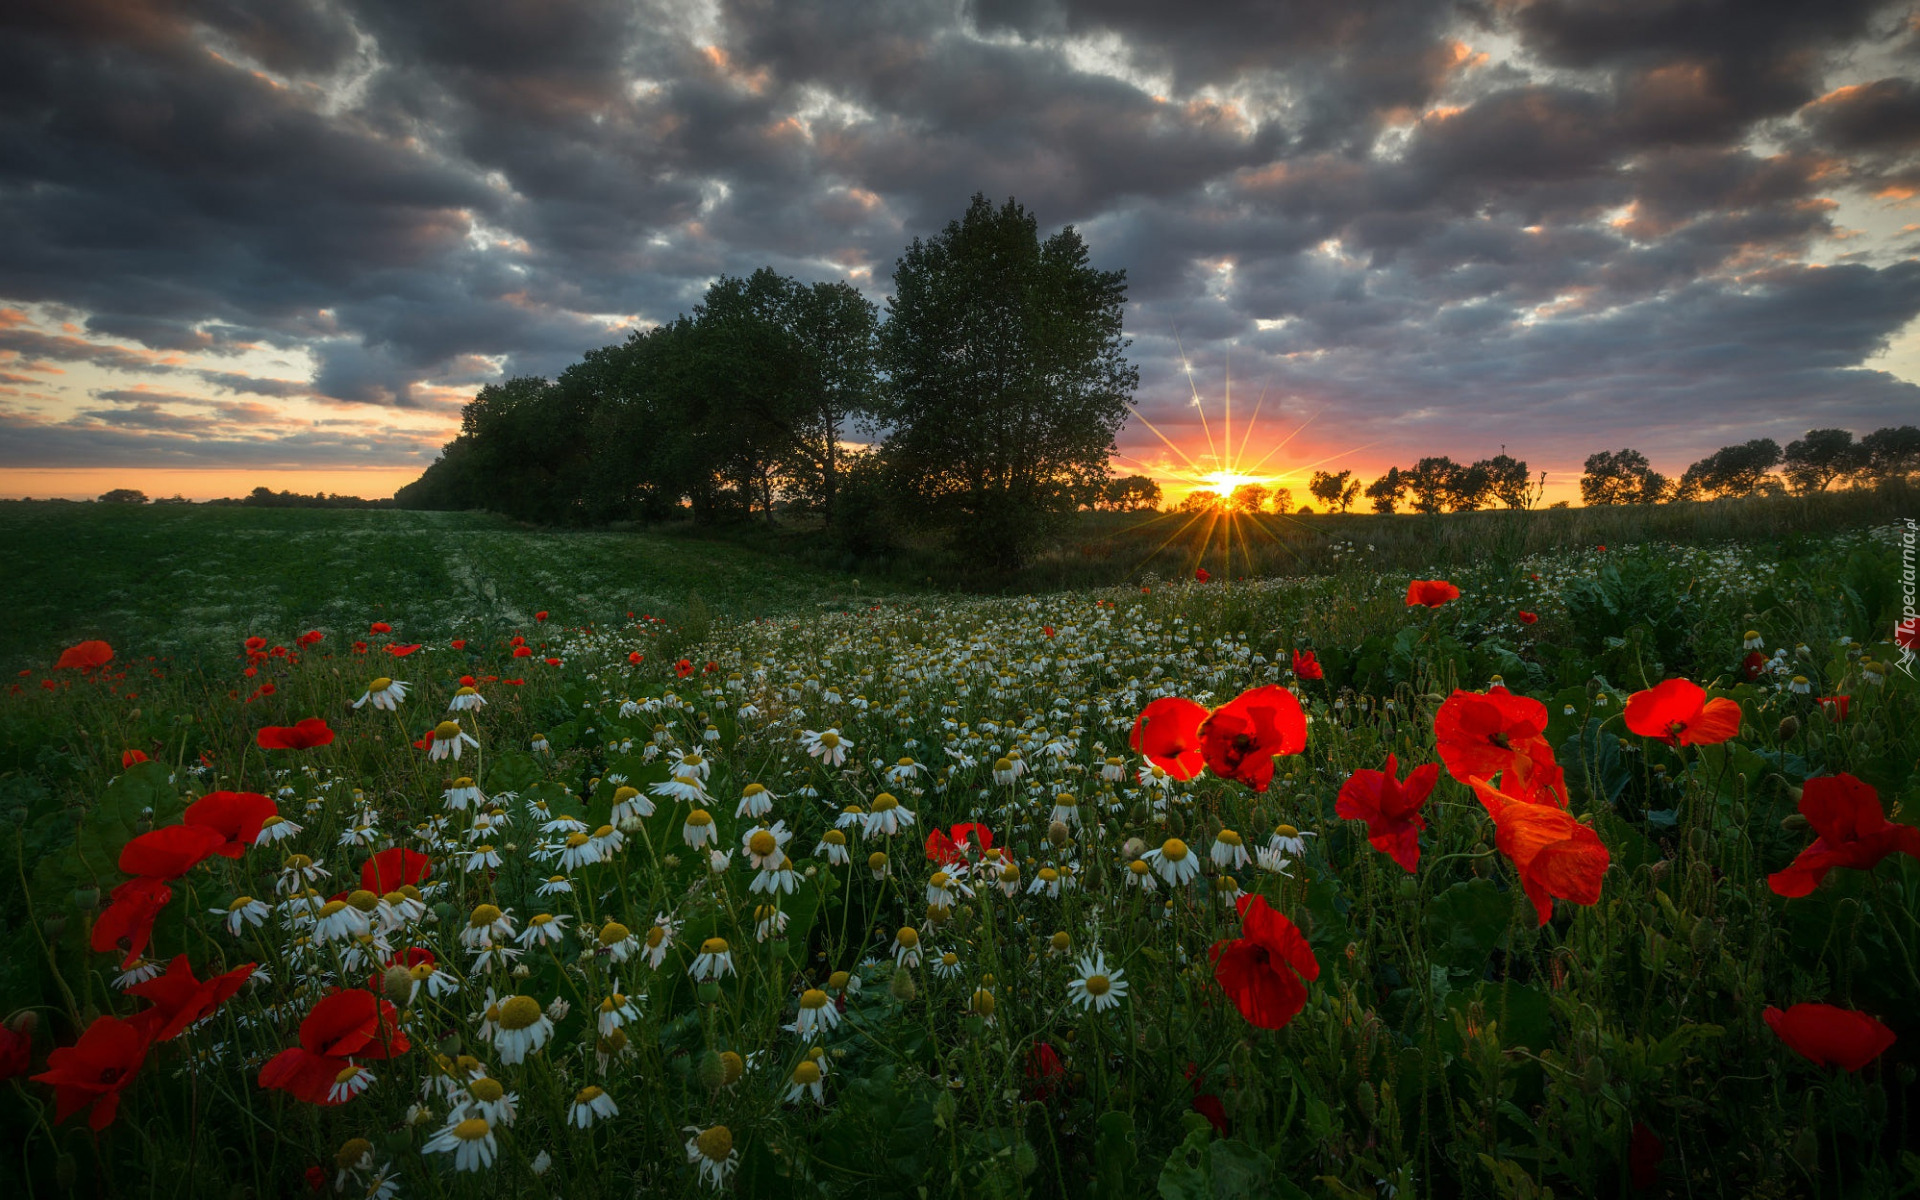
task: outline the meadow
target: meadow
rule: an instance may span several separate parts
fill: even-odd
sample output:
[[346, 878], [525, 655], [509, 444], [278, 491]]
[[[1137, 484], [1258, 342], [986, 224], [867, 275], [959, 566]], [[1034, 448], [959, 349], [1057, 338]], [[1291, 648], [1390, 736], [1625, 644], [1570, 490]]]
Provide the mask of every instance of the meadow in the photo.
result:
[[14, 883], [0, 891], [0, 1103], [19, 1150], [3, 1163], [28, 1194], [1079, 1197], [1892, 1196], [1918, 1189], [1920, 686], [1896, 665], [1902, 531], [1879, 498], [1846, 510], [1720, 510], [1709, 529], [1633, 533], [1628, 515], [1496, 514], [1322, 527], [1300, 572], [1257, 579], [1208, 556], [1107, 564], [1102, 586], [1025, 596], [860, 595], [852, 580], [751, 547], [637, 533], [548, 534], [473, 515], [6, 506], [14, 683], [0, 705], [0, 828]]

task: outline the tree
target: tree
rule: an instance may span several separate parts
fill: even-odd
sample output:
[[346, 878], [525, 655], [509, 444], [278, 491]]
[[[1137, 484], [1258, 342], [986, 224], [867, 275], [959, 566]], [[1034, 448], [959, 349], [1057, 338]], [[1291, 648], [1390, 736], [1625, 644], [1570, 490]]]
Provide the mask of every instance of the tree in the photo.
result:
[[1897, 427], [1885, 427], [1865, 436], [1860, 443], [1864, 474], [1878, 482], [1920, 473], [1920, 427], [1906, 425]]
[[1429, 456], [1419, 460], [1411, 471], [1402, 474], [1413, 496], [1413, 506], [1417, 512], [1429, 514], [1439, 513], [1456, 494], [1456, 478], [1463, 468], [1448, 456]]
[[1207, 489], [1196, 489], [1186, 494], [1177, 507], [1177, 511], [1185, 513], [1198, 513], [1214, 510], [1222, 506], [1223, 500], [1217, 492]]
[[1515, 459], [1505, 453], [1503, 448], [1501, 453], [1490, 459], [1476, 463], [1473, 469], [1485, 472], [1488, 493], [1510, 509], [1528, 509], [1537, 497], [1526, 462]]
[[1808, 493], [1825, 490], [1834, 480], [1851, 474], [1864, 464], [1864, 458], [1850, 431], [1842, 429], [1818, 429], [1808, 431], [1803, 438], [1789, 443], [1783, 457], [1783, 472], [1795, 492]]
[[1586, 459], [1580, 486], [1583, 503], [1590, 506], [1658, 503], [1670, 485], [1666, 477], [1652, 470], [1646, 457], [1636, 450], [1623, 449], [1618, 451], [1595, 453]]
[[897, 486], [913, 501], [925, 521], [999, 571], [1019, 565], [1039, 535], [1103, 480], [1139, 374], [1123, 357], [1124, 273], [1093, 270], [1084, 241], [1071, 225], [1041, 242], [1035, 218], [1011, 198], [997, 211], [977, 193], [965, 214], [929, 241], [916, 238], [896, 264], [886, 323], [880, 337], [880, 361], [889, 378], [878, 413], [887, 431], [884, 449]]
[[1236, 486], [1227, 498], [1226, 506], [1233, 511], [1252, 513], [1259, 513], [1266, 507], [1270, 494], [1268, 487], [1258, 483], [1247, 483]]
[[1708, 496], [1719, 498], [1749, 496], [1767, 489], [1769, 482], [1778, 487], [1778, 480], [1770, 480], [1770, 471], [1781, 462], [1782, 453], [1778, 444], [1771, 439], [1762, 438], [1722, 448], [1710, 456], [1691, 465], [1683, 475], [1676, 490], [1675, 499], [1696, 499]]
[[1112, 480], [1106, 485], [1105, 496], [1106, 506], [1117, 511], [1134, 511], [1157, 508], [1162, 501], [1162, 491], [1159, 484], [1147, 476], [1136, 474]]
[[1350, 470], [1344, 470], [1336, 474], [1320, 471], [1315, 472], [1309, 484], [1309, 492], [1329, 509], [1336, 507], [1344, 514], [1360, 494], [1362, 486]]
[[1271, 493], [1270, 504], [1273, 512], [1282, 515], [1286, 514], [1293, 508], [1293, 497], [1290, 489], [1283, 487], [1275, 487]]
[[1487, 506], [1492, 497], [1492, 478], [1488, 461], [1483, 460], [1470, 465], [1456, 465], [1446, 482], [1445, 494], [1448, 503], [1455, 512], [1475, 511]]
[[1396, 468], [1389, 468], [1388, 472], [1367, 486], [1364, 495], [1371, 501], [1374, 512], [1385, 515], [1396, 512], [1398, 504], [1402, 502], [1409, 486], [1405, 476]]
[[103, 503], [141, 505], [148, 503], [149, 499], [142, 490], [128, 488], [115, 488], [98, 497], [98, 502]]

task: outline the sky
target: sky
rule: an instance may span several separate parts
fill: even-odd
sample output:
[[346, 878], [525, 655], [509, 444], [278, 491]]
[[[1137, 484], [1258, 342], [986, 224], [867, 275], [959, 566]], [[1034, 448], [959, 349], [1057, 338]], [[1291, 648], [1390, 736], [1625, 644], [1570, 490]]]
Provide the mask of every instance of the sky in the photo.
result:
[[1141, 379], [1114, 468], [1180, 481], [1228, 465], [1302, 489], [1312, 469], [1351, 469], [1364, 478], [1430, 453], [1471, 460], [1505, 451], [1548, 473], [1548, 498], [1568, 496], [1588, 453], [1633, 446], [1670, 475], [1729, 441], [1920, 421], [1920, 5], [1859, 0], [1234, 0], [1173, 4], [1157, 0], [720, 0], [596, 3], [574, 0], [14, 0], [0, 9], [0, 496], [91, 496], [116, 485], [201, 499], [268, 487], [382, 496], [418, 475], [457, 429], [460, 406], [485, 382], [557, 373], [588, 350], [692, 309], [713, 280], [767, 266], [807, 282], [847, 278], [884, 309], [895, 261], [913, 238], [934, 236], [979, 193], [1024, 204], [1046, 233], [1072, 224], [1100, 269], [1126, 271], [1128, 355]]

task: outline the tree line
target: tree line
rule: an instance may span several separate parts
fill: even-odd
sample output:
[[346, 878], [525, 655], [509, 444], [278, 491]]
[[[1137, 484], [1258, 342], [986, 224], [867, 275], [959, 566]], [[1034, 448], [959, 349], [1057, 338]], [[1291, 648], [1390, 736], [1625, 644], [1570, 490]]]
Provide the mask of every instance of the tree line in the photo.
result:
[[485, 387], [463, 411], [461, 431], [427, 472], [395, 497], [406, 508], [486, 508], [550, 525], [686, 518], [705, 524], [768, 518], [776, 509], [817, 514], [828, 535], [861, 556], [881, 552], [901, 532], [920, 528], [986, 570], [1016, 566], [1059, 519], [1082, 507], [1136, 508], [1159, 502], [1151, 480], [1113, 480], [1107, 467], [1139, 376], [1123, 357], [1124, 271], [1097, 271], [1072, 225], [1042, 240], [1035, 218], [1011, 198], [998, 209], [976, 194], [963, 216], [929, 239], [916, 238], [896, 262], [885, 315], [847, 282], [803, 284], [766, 268], [713, 282], [692, 313], [588, 353], [553, 380], [524, 377]]

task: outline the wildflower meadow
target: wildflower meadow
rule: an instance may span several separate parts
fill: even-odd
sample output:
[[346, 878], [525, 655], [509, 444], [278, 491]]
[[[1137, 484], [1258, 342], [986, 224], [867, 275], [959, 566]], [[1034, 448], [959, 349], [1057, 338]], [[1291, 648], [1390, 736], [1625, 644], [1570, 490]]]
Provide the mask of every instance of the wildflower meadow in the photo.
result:
[[27, 1195], [1013, 1197], [1894, 1196], [1919, 1190], [1920, 686], [1906, 668], [1920, 635], [1900, 624], [1901, 529], [1886, 526], [1758, 543], [1600, 545], [1383, 572], [1358, 544], [1323, 575], [1248, 580], [1206, 570], [1031, 597], [908, 596], [686, 627], [604, 593], [397, 618], [375, 593], [334, 599], [327, 624], [251, 628], [191, 668], [97, 637], [45, 645], [0, 701], [6, 870], [0, 1040], [8, 1174]]

